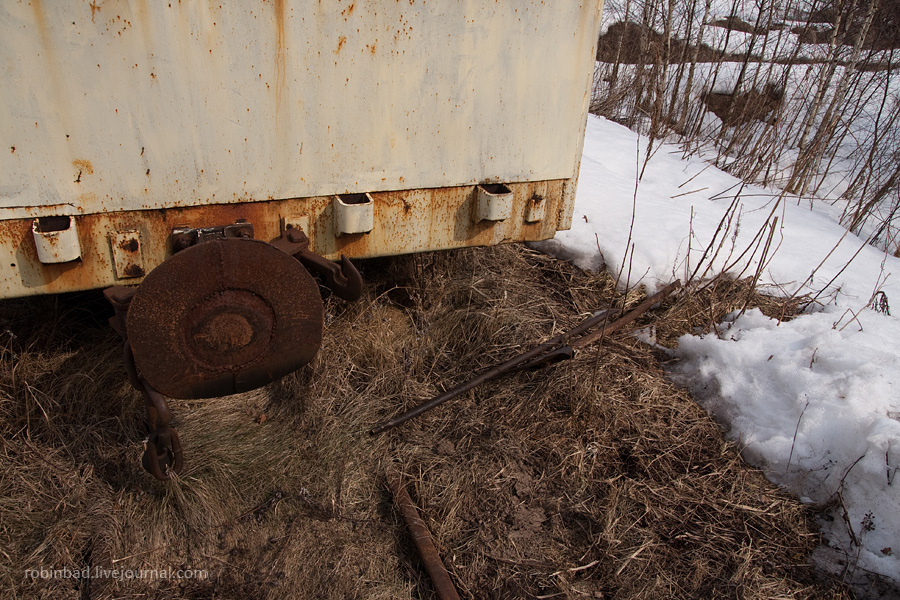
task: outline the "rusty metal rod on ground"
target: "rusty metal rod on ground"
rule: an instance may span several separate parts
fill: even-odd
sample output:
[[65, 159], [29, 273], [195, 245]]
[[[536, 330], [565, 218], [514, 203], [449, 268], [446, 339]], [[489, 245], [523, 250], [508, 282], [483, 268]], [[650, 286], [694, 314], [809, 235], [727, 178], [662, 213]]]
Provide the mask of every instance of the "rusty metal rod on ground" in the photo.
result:
[[634, 321], [651, 307], [679, 288], [682, 284], [677, 280], [648, 298], [620, 319], [606, 325], [597, 331], [570, 342], [568, 341], [584, 333], [598, 324], [605, 321], [618, 311], [612, 310], [601, 311], [574, 328], [547, 341], [526, 352], [504, 362], [474, 378], [424, 403], [417, 406], [370, 430], [371, 435], [381, 433], [420, 415], [437, 406], [495, 377], [520, 368], [528, 368], [541, 365], [552, 354], [557, 357], [568, 348], [582, 347]]
[[575, 328], [535, 347], [531, 350], [515, 357], [496, 366], [476, 377], [410, 410], [371, 430], [370, 434], [374, 435], [390, 429], [431, 409], [495, 377], [512, 370], [533, 358], [555, 348], [569, 338], [580, 333], [609, 318], [611, 311], [600, 311]]
[[575, 348], [579, 348], [588, 345], [609, 334], [631, 323], [656, 304], [661, 301], [673, 292], [680, 288], [681, 284], [680, 280], [677, 280], [647, 298], [641, 303], [621, 318], [592, 333], [587, 334], [580, 338], [574, 341], [569, 345]]
[[417, 509], [410, 497], [403, 482], [400, 474], [394, 466], [390, 464], [385, 469], [386, 478], [396, 503], [407, 525], [427, 571], [441, 600], [459, 600], [458, 594], [434, 544], [428, 528], [420, 517]]

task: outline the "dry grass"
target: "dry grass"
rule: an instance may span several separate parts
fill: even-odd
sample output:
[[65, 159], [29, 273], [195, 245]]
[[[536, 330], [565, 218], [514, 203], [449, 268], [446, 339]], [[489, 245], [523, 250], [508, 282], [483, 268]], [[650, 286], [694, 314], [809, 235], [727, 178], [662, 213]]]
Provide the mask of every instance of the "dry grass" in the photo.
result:
[[[744, 463], [713, 422], [685, 393], [668, 382], [653, 351], [623, 331], [566, 363], [492, 382], [382, 436], [369, 437], [369, 427], [578, 322], [587, 313], [620, 300], [611, 281], [516, 246], [374, 260], [363, 265], [369, 293], [356, 304], [327, 300], [326, 342], [313, 365], [256, 393], [207, 401], [172, 401], [188, 462], [180, 478], [165, 485], [152, 479], [138, 467], [143, 433], [139, 395], [128, 387], [119, 359], [118, 341], [91, 309], [96, 296], [19, 300], [0, 304], [0, 353], [0, 587], [9, 598], [433, 598], [433, 592], [383, 482], [384, 463], [397, 460], [462, 596], [478, 598], [846, 598], [847, 593], [832, 583], [816, 581], [807, 557], [818, 541], [808, 509], [782, 493]], [[716, 313], [740, 307], [749, 292], [746, 284], [722, 282], [723, 289], [710, 289], [645, 316], [643, 324], [664, 315], [658, 338], [663, 341], [715, 321]], [[40, 568], [205, 569], [209, 580], [28, 579], [25, 569]]]
[[768, 317], [782, 321], [788, 321], [800, 314], [802, 307], [811, 299], [806, 295], [786, 297], [763, 294], [754, 284], [751, 277], [735, 281], [721, 276], [711, 281], [696, 282], [688, 286], [687, 293], [681, 294], [676, 301], [669, 304], [662, 313], [658, 314], [654, 326], [659, 344], [669, 347], [675, 347], [679, 336], [686, 334], [702, 334], [715, 332], [724, 318], [730, 313], [751, 308], [757, 308]]

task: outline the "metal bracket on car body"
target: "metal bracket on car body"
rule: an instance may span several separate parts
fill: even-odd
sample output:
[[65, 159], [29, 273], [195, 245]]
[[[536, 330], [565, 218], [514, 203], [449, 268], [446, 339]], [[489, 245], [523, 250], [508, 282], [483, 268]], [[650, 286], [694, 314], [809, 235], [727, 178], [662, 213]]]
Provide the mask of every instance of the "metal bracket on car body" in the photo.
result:
[[299, 228], [288, 226], [280, 239], [273, 241], [271, 245], [296, 258], [308, 269], [312, 270], [321, 275], [325, 280], [326, 284], [338, 297], [347, 301], [355, 301], [361, 297], [363, 289], [363, 281], [360, 273], [348, 258], [342, 254], [340, 264], [335, 263], [309, 250], [309, 240], [305, 233]]
[[173, 254], [199, 243], [217, 239], [235, 238], [254, 239], [253, 225], [244, 219], [240, 219], [229, 225], [194, 228], [186, 226], [180, 226], [173, 229], [170, 237]]

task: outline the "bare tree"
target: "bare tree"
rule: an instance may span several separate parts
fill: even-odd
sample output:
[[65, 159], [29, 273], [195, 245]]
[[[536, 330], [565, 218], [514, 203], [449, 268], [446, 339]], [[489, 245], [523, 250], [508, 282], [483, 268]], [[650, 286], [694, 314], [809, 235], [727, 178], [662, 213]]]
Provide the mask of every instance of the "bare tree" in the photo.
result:
[[713, 145], [718, 150], [715, 163], [747, 181], [778, 185], [797, 194], [831, 194], [837, 191], [848, 201], [843, 221], [856, 232], [877, 230], [874, 239], [891, 240], [900, 237], [900, 168], [895, 148], [900, 147], [900, 103], [897, 99], [896, 55], [900, 50], [900, 3], [895, 0], [729, 0], [727, 15], [716, 14], [712, 0], [607, 0], [607, 5], [623, 22], [610, 25], [604, 51], [606, 76], [597, 79], [606, 96], [591, 105], [651, 137], [650, 149], [660, 137], [678, 134], [686, 155]]

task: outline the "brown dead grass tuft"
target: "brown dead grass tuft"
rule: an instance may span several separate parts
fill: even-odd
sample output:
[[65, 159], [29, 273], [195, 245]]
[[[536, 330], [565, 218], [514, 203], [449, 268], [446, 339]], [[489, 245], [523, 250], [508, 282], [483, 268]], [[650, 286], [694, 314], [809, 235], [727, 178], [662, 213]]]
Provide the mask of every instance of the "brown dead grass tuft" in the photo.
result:
[[[214, 400], [171, 402], [189, 462], [179, 479], [163, 485], [139, 471], [142, 433], [139, 396], [128, 388], [119, 360], [118, 340], [100, 322], [73, 321], [60, 301], [33, 299], [0, 304], [5, 332], [0, 349], [0, 584], [9, 597], [154, 598], [433, 598], [433, 592], [383, 482], [384, 464], [396, 461], [463, 597], [654, 598], [849, 598], [836, 585], [817, 582], [806, 558], [818, 541], [808, 509], [782, 493], [744, 463], [713, 422], [685, 393], [668, 382], [651, 348], [622, 331], [565, 363], [492, 382], [382, 436], [369, 437], [368, 428], [571, 326], [602, 306], [622, 302], [609, 276], [590, 274], [517, 245], [377, 260], [363, 264], [368, 294], [356, 304], [326, 301], [326, 340], [316, 360], [298, 373], [257, 392]], [[746, 282], [722, 282], [646, 315], [639, 326], [656, 322], [661, 342], [714, 323], [720, 315], [742, 306], [750, 290]], [[39, 568], [205, 569], [209, 579], [157, 579], [31, 580], [24, 570]], [[633, 292], [629, 306], [643, 299]]]
[[662, 313], [658, 315], [654, 327], [658, 343], [668, 347], [674, 347], [677, 343], [677, 338], [686, 334], [703, 334], [715, 332], [722, 321], [729, 313], [750, 308], [757, 308], [768, 317], [782, 321], [788, 321], [800, 314], [802, 306], [808, 302], [809, 296], [795, 296], [787, 297], [762, 293], [758, 288], [754, 287], [752, 277], [736, 280], [723, 276], [719, 276], [713, 280], [689, 284], [688, 289], [673, 302], [669, 302]]

